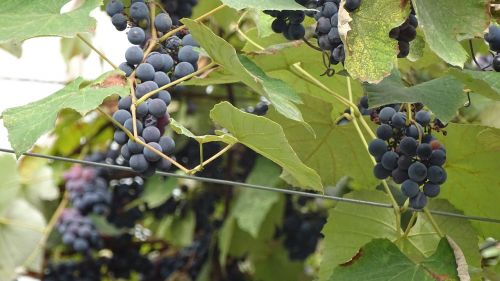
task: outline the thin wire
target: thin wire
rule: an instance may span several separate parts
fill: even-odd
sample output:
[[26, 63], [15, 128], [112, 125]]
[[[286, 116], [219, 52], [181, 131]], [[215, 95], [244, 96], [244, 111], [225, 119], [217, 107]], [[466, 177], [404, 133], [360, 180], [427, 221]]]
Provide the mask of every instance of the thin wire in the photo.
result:
[[[327, 195], [318, 194], [301, 191], [282, 189], [259, 185], [238, 182], [225, 180], [202, 177], [187, 175], [183, 175], [166, 172], [158, 172], [157, 170], [156, 174], [170, 177], [193, 180], [202, 182], [213, 183], [230, 186], [242, 187], [265, 191], [296, 195], [313, 198], [323, 199], [362, 205], [386, 208], [392, 208], [392, 204], [353, 199]], [[134, 171], [129, 167], [89, 161], [35, 153], [27, 152], [22, 154], [26, 156], [48, 159], [51, 160], [68, 162], [73, 163], [113, 169], [132, 172]], [[500, 219], [489, 218], [477, 216], [468, 216], [456, 213], [433, 210], [428, 210], [433, 214], [443, 216], [494, 223], [500, 223]], [[0, 152], [15, 154], [15, 151], [11, 149], [0, 148]], [[417, 212], [421, 212], [423, 210], [417, 210], [409, 207], [409, 210]]]
[[49, 80], [43, 80], [30, 78], [14, 77], [2, 77], [4, 76], [0, 77], [0, 80], [12, 81], [23, 82], [44, 83], [42, 84], [52, 84], [65, 85], [68, 83], [63, 81]]

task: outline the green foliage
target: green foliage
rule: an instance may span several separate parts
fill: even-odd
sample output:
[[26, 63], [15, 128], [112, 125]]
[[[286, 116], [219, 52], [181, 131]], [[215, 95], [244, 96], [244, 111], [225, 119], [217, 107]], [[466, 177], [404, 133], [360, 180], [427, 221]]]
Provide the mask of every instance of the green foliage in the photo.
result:
[[432, 50], [445, 61], [450, 64], [456, 66], [463, 67], [469, 55], [460, 45], [459, 41], [483, 36], [483, 32], [489, 24], [490, 19], [488, 5], [489, 1], [483, 0], [445, 0], [436, 2], [432, 0], [417, 0], [413, 1], [420, 25], [424, 32], [426, 41]]
[[7, 207], [8, 203], [12, 202], [12, 200], [16, 198], [19, 191], [21, 187], [20, 180], [17, 170], [17, 164], [15, 159], [9, 155], [1, 153], [0, 156], [0, 169], [2, 176], [2, 180], [0, 184], [0, 188], [2, 196], [0, 196], [0, 212]]
[[438, 275], [441, 280], [458, 280], [454, 254], [447, 240], [443, 238], [440, 243], [435, 253], [426, 260], [421, 263], [416, 263], [409, 259], [392, 243], [386, 239], [378, 239], [374, 240], [362, 247], [359, 253], [360, 257], [356, 257], [347, 264], [337, 268], [334, 272], [329, 281], [368, 280], [366, 281], [385, 280], [434, 281]]
[[455, 69], [450, 69], [450, 73], [456, 77], [465, 84], [468, 89], [472, 90], [475, 94], [479, 94], [496, 101], [500, 101], [500, 73], [495, 72], [491, 72], [477, 71], [467, 70], [459, 71]]
[[284, 133], [280, 125], [266, 118], [257, 116], [240, 111], [227, 102], [223, 102], [215, 106], [210, 114], [211, 120], [227, 129], [238, 141], [281, 166], [287, 171], [300, 183], [302, 187], [316, 190], [322, 192], [323, 188], [321, 183], [320, 178], [316, 172], [304, 164], [290, 146]]
[[[53, 129], [55, 124], [58, 112], [63, 109], [70, 108], [75, 110], [83, 115], [94, 109], [102, 103], [104, 99], [114, 94], [124, 96], [129, 93], [128, 87], [123, 86], [121, 78], [114, 72], [110, 72], [89, 83], [80, 78], [75, 80], [59, 91], [41, 100], [22, 106], [8, 109], [3, 112], [4, 123], [9, 132], [9, 140], [18, 156], [30, 149], [39, 137]], [[37, 119], [37, 123], [32, 121]]]
[[463, 85], [457, 80], [450, 76], [446, 76], [429, 81], [410, 87], [405, 87], [398, 72], [393, 72], [393, 74], [385, 79], [381, 83], [374, 85], [367, 85], [365, 88], [368, 94], [370, 106], [375, 108], [386, 104], [397, 103], [412, 103], [421, 102], [431, 109], [436, 116], [445, 123], [455, 117], [457, 109], [463, 106], [466, 100], [466, 96], [462, 93]]
[[353, 78], [372, 83], [377, 83], [390, 74], [395, 65], [398, 52], [398, 45], [396, 40], [390, 38], [388, 35], [391, 29], [398, 26], [404, 22], [409, 12], [409, 4], [402, 6], [401, 1], [384, 0], [380, 1], [363, 1], [358, 11], [350, 15], [343, 8], [339, 14], [341, 21], [351, 16], [353, 20], [339, 27], [339, 31], [343, 32], [347, 32], [347, 36], [344, 40], [346, 48], [346, 60], [345, 65], [346, 69]]
[[305, 10], [305, 8], [293, 1], [283, 0], [275, 0], [271, 2], [264, 0], [256, 0], [252, 1], [240, 0], [221, 0], [224, 4], [235, 9], [240, 10], [247, 8], [253, 8], [259, 10]]
[[96, 0], [85, 0], [81, 6], [74, 10], [63, 14], [60, 13], [62, 7], [68, 2], [67, 0], [41, 1], [14, 0], [3, 2], [0, 14], [0, 43], [8, 42], [12, 40], [19, 41], [23, 41], [30, 38], [42, 36], [51, 36], [72, 37], [79, 33], [91, 32], [95, 27], [96, 20], [89, 16], [89, 13], [100, 5], [100, 1]]

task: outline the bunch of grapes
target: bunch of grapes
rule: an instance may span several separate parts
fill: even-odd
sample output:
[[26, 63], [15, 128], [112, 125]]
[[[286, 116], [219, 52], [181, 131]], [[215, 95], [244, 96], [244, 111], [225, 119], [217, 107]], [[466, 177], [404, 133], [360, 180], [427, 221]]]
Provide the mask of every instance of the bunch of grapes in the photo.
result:
[[172, 20], [175, 25], [179, 25], [180, 24], [179, 20], [183, 18], [190, 17], [192, 17], [191, 16], [193, 12], [193, 8], [198, 4], [198, 0], [161, 0], [162, 4], [167, 12], [171, 15]]
[[[430, 112], [421, 109], [417, 111], [415, 105], [414, 124], [408, 124], [406, 112], [398, 112], [392, 107], [383, 107], [378, 114], [378, 119], [381, 124], [377, 129], [376, 133], [378, 138], [369, 143], [369, 152], [376, 159], [377, 163], [374, 168], [374, 174], [377, 179], [385, 179], [391, 176], [395, 183], [401, 184], [401, 190], [404, 195], [410, 198], [410, 206], [416, 209], [423, 209], [427, 203], [427, 197], [433, 198], [439, 195], [441, 185], [446, 181], [447, 174], [443, 167], [446, 160], [446, 151], [443, 146], [432, 134], [432, 129], [442, 128], [442, 123], [436, 119], [432, 124]], [[409, 113], [413, 115], [414, 109]]]
[[[334, 64], [343, 63], [345, 59], [345, 53], [344, 46], [341, 40], [338, 28], [338, 16], [340, 0], [320, 0], [318, 4], [318, 11], [314, 16], [317, 21], [317, 24], [315, 32], [318, 42], [319, 47], [324, 51], [328, 53], [330, 63]], [[352, 12], [359, 8], [361, 1], [345, 1], [344, 7], [347, 11]]]
[[326, 214], [320, 211], [313, 211], [303, 212], [300, 210], [308, 201], [313, 199], [303, 197], [299, 197], [296, 204], [291, 196], [287, 196], [286, 203], [283, 227], [277, 231], [277, 237], [284, 237], [284, 245], [288, 251], [290, 260], [304, 260], [316, 250], [317, 243], [322, 236], [321, 231], [326, 221]]
[[496, 54], [493, 59], [492, 64], [493, 69], [497, 72], [500, 72], [500, 53], [499, 55], [500, 49], [500, 26], [495, 25], [491, 25], [489, 28], [488, 32], [485, 36], [485, 39], [488, 43], [491, 51], [496, 53]]
[[101, 263], [97, 261], [90, 258], [87, 258], [81, 261], [69, 261], [61, 262], [56, 264], [52, 263], [48, 265], [43, 274], [43, 280], [46, 281], [101, 281]]
[[411, 6], [411, 12], [409, 16], [401, 26], [392, 29], [389, 33], [389, 37], [398, 41], [398, 45], [399, 49], [398, 58], [404, 58], [408, 56], [410, 51], [410, 42], [414, 40], [417, 34], [416, 29], [418, 26], [418, 21], [415, 14], [415, 10]]
[[104, 178], [100, 177], [97, 169], [76, 165], [64, 174], [65, 183], [65, 187], [68, 192], [72, 205], [76, 209], [83, 215], [85, 215], [92, 212], [101, 215], [106, 214], [109, 210], [109, 205], [111, 202], [111, 196], [107, 188], [107, 182]]
[[144, 190], [144, 183], [142, 178], [137, 177], [135, 178], [124, 178], [117, 180], [110, 181], [110, 187], [112, 190], [112, 199], [110, 207], [110, 211], [107, 217], [108, 222], [120, 228], [130, 228], [134, 226], [138, 220], [144, 217], [144, 212], [140, 206], [129, 207], [128, 205], [135, 200], [138, 199]]
[[[276, 33], [281, 33], [286, 39], [291, 40], [297, 40], [302, 39], [305, 35], [305, 28], [302, 22], [305, 20], [306, 12], [302, 11], [288, 10], [279, 11], [271, 10], [267, 10], [263, 12], [275, 18], [272, 24], [272, 30]], [[308, 8], [312, 8], [316, 7], [316, 0], [294, 0], [299, 4]]]
[[[125, 132], [118, 128], [115, 132], [114, 139], [121, 146], [121, 154], [127, 164], [135, 171], [144, 176], [150, 176], [157, 170], [168, 171], [172, 164], [160, 154], [171, 155], [175, 147], [175, 143], [170, 137], [162, 136], [170, 120], [167, 108], [171, 101], [170, 93], [163, 88], [171, 82], [191, 74], [197, 70], [198, 53], [194, 48], [199, 46], [192, 36], [183, 31], [166, 39], [163, 43], [149, 40], [154, 25], [157, 38], [171, 30], [173, 25], [170, 14], [162, 12], [157, 14], [154, 19], [150, 19], [150, 9], [143, 1], [134, 1], [130, 7], [127, 14], [120, 0], [110, 1], [107, 7], [108, 14], [114, 18], [118, 15], [124, 16], [131, 27], [127, 35], [129, 42], [134, 45], [126, 50], [125, 57], [127, 61], [120, 65], [120, 69], [128, 76], [134, 75], [135, 82], [134, 97], [130, 96], [120, 99], [118, 106], [119, 110], [114, 113], [113, 118], [130, 132], [134, 132], [134, 121], [140, 139], [146, 146], [129, 138]], [[136, 105], [136, 119], [132, 115], [132, 108], [135, 98], [139, 99], [148, 94], [149, 98]], [[152, 52], [145, 55], [145, 49], [151, 44], [155, 44]], [[149, 94], [155, 90], [154, 95]]]
[[61, 234], [63, 243], [71, 247], [75, 252], [87, 252], [92, 249], [98, 249], [102, 247], [102, 242], [96, 228], [90, 219], [81, 215], [76, 209], [65, 209], [61, 215], [57, 224], [57, 231]]

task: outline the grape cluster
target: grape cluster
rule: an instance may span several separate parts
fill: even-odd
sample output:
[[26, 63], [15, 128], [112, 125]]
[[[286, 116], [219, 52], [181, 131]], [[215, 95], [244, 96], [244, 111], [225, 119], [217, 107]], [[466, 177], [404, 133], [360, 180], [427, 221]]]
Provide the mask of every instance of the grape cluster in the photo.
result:
[[[284, 37], [289, 40], [297, 40], [302, 39], [305, 35], [305, 28], [302, 22], [305, 20], [306, 12], [297, 10], [287, 10], [279, 11], [271, 10], [267, 10], [263, 12], [275, 18], [273, 22], [271, 27], [274, 32], [283, 34]], [[315, 7], [315, 0], [295, 0], [297, 3], [306, 7]]]
[[411, 12], [409, 16], [401, 26], [392, 29], [389, 33], [389, 37], [398, 41], [398, 45], [399, 49], [398, 58], [404, 58], [408, 56], [410, 51], [410, 42], [414, 40], [417, 34], [416, 29], [418, 26], [418, 20], [416, 17], [415, 10], [411, 6]]
[[[127, 20], [131, 26], [127, 35], [129, 42], [134, 45], [128, 48], [125, 54], [126, 61], [120, 65], [120, 69], [128, 76], [135, 74], [135, 84], [134, 95], [138, 99], [148, 95], [147, 99], [136, 105], [136, 119], [132, 115], [133, 98], [130, 96], [120, 99], [118, 106], [119, 110], [114, 113], [113, 118], [130, 132], [134, 132], [134, 120], [140, 140], [148, 145], [144, 145], [129, 138], [125, 132], [118, 128], [115, 132], [114, 139], [121, 146], [121, 155], [127, 164], [135, 171], [144, 176], [150, 176], [157, 170], [166, 171], [170, 170], [171, 162], [162, 157], [161, 153], [171, 155], [176, 145], [170, 137], [162, 136], [170, 120], [167, 108], [171, 101], [170, 93], [163, 88], [171, 82], [191, 74], [197, 70], [197, 63], [199, 55], [195, 48], [199, 46], [192, 36], [183, 31], [166, 39], [163, 43], [157, 44], [151, 53], [145, 55], [145, 46], [157, 43], [148, 41], [152, 36], [151, 31], [154, 24], [158, 37], [171, 30], [173, 25], [172, 19], [168, 13], [161, 12], [155, 16], [154, 20], [150, 23], [150, 11], [147, 5], [142, 1], [134, 1], [129, 9]], [[120, 14], [124, 15], [125, 11], [121, 2], [117, 0], [109, 2], [107, 9], [109, 15], [113, 17]], [[171, 8], [184, 10], [184, 3], [195, 5], [196, 1], [178, 3], [177, 1], [167, 1]], [[153, 91], [157, 92], [153, 95], [149, 94]]]
[[95, 168], [85, 167], [76, 165], [64, 174], [65, 183], [65, 187], [68, 192], [72, 205], [76, 209], [83, 215], [85, 215], [92, 212], [101, 215], [106, 214], [109, 210], [109, 205], [111, 202], [111, 195], [107, 188], [107, 181], [98, 175], [99, 172]]
[[[390, 177], [398, 184], [402, 184], [400, 189], [404, 195], [410, 198], [410, 206], [416, 209], [423, 209], [427, 203], [427, 197], [433, 198], [439, 195], [441, 185], [446, 181], [447, 174], [443, 167], [446, 160], [446, 151], [443, 146], [432, 134], [432, 128], [442, 127], [442, 123], [436, 119], [432, 125], [430, 112], [420, 109], [414, 115], [415, 123], [407, 125], [407, 115], [403, 112], [398, 112], [392, 107], [383, 107], [378, 114], [378, 119], [381, 124], [376, 131], [377, 137], [369, 145], [369, 152], [377, 161], [373, 171], [376, 178], [383, 179]], [[423, 185], [422, 190], [419, 188]]]
[[[314, 16], [317, 21], [317, 25], [315, 30], [315, 34], [317, 38], [319, 47], [324, 51], [328, 53], [330, 63], [334, 64], [343, 63], [345, 59], [345, 53], [344, 46], [341, 40], [338, 28], [338, 16], [340, 0], [320, 0], [317, 7], [318, 11]], [[354, 0], [350, 1], [345, 1], [344, 7], [347, 11], [352, 12], [359, 8], [361, 1], [359, 0]]]
[[180, 24], [179, 20], [186, 17], [191, 17], [191, 16], [193, 12], [193, 8], [198, 4], [198, 0], [163, 0], [161, 1], [166, 10], [171, 16], [172, 20], [175, 25], [179, 25]]
[[61, 215], [57, 224], [57, 230], [62, 236], [63, 243], [71, 247], [75, 252], [87, 252], [92, 249], [98, 249], [102, 247], [102, 242], [96, 228], [90, 219], [81, 215], [76, 209], [65, 209]]
[[489, 28], [488, 32], [485, 36], [485, 39], [488, 43], [491, 51], [497, 53], [494, 57], [491, 65], [496, 72], [500, 72], [500, 53], [499, 55], [500, 49], [500, 26], [495, 25], [491, 25]]
[[145, 256], [140, 251], [140, 244], [134, 244], [133, 237], [128, 234], [124, 234], [107, 241], [106, 248], [113, 253], [111, 257], [105, 259], [104, 262], [110, 276], [111, 275], [116, 279], [131, 280], [132, 273], [138, 273], [145, 279], [153, 273], [154, 267], [153, 263]]
[[326, 214], [320, 211], [306, 212], [301, 212], [299, 208], [312, 199], [304, 197], [298, 197], [298, 206], [294, 205], [296, 204], [291, 196], [287, 196], [283, 226], [283, 227], [277, 231], [278, 237], [284, 236], [284, 246], [288, 251], [290, 260], [303, 260], [305, 259], [316, 250], [317, 243], [322, 236], [321, 231], [326, 221]]
[[144, 217], [144, 212], [139, 206], [129, 207], [128, 205], [135, 200], [138, 199], [144, 190], [144, 183], [141, 177], [137, 177], [135, 178], [124, 178], [117, 180], [110, 181], [110, 187], [112, 190], [112, 199], [110, 207], [110, 211], [107, 217], [107, 221], [120, 228], [130, 228], [134, 226], [138, 220]]
[[66, 261], [58, 263], [52, 263], [48, 265], [44, 272], [43, 280], [46, 281], [101, 281], [101, 263], [92, 259], [87, 258], [81, 261]]

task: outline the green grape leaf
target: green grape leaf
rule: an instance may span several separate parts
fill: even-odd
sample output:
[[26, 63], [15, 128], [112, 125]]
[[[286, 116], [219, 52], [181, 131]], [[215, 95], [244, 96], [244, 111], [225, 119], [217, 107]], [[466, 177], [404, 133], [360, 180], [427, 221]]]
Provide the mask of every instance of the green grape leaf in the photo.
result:
[[223, 102], [216, 105], [211, 112], [210, 116], [213, 121], [227, 129], [238, 141], [260, 154], [276, 163], [286, 170], [300, 183], [303, 188], [311, 188], [318, 191], [323, 191], [321, 180], [317, 173], [302, 162], [289, 144], [280, 125], [266, 118], [245, 113], [234, 107], [229, 102]]
[[[477, 234], [470, 221], [464, 219], [444, 217], [446, 216], [432, 215], [442, 231], [459, 246], [466, 258], [468, 264], [479, 268], [481, 264], [481, 258], [477, 248], [478, 242]], [[405, 254], [414, 260], [421, 260], [431, 255], [434, 251], [440, 242], [440, 238], [434, 229], [430, 221], [423, 213], [419, 213], [417, 221], [409, 233], [408, 238], [404, 240], [400, 247]], [[427, 207], [432, 210], [461, 214], [462, 212], [453, 207], [447, 200], [441, 199], [431, 199]]]
[[[70, 61], [74, 57], [80, 56], [86, 59], [91, 53], [92, 49], [79, 38], [61, 38], [61, 54], [65, 61], [68, 66]], [[91, 42], [92, 40], [90, 34], [81, 34], [84, 38]]]
[[[324, 245], [324, 250], [319, 275], [319, 280], [324, 281], [328, 280], [336, 267], [340, 264], [348, 262], [354, 256], [363, 245], [376, 238], [386, 238], [393, 241], [397, 239], [396, 218], [392, 209], [369, 206], [361, 206], [350, 203], [343, 202], [339, 202], [336, 207], [330, 210], [327, 222], [322, 231], [325, 236]], [[346, 198], [350, 198], [385, 203], [389, 203], [388, 196], [379, 191], [374, 191], [362, 190], [347, 194]]]
[[413, 103], [420, 102], [427, 106], [438, 118], [444, 122], [450, 121], [456, 114], [458, 109], [464, 105], [466, 97], [463, 93], [463, 85], [456, 79], [450, 76], [446, 76], [425, 82], [412, 87], [404, 87], [399, 73], [395, 71], [391, 76], [386, 78], [380, 83], [376, 85], [366, 85], [365, 88], [368, 94], [370, 107], [377, 107], [388, 104], [397, 103]]
[[[392, 69], [395, 67], [397, 55], [399, 51], [397, 41], [389, 37], [390, 30], [404, 22], [409, 12], [409, 4], [402, 5], [403, 1], [384, 0], [382, 1], [361, 1], [361, 5], [358, 10], [349, 15], [345, 9], [341, 8], [339, 14], [339, 33], [347, 32], [347, 36], [344, 40], [346, 57], [345, 62], [345, 68], [353, 78], [372, 83], [377, 83], [390, 74]], [[352, 21], [348, 22], [350, 17], [352, 17]]]
[[154, 208], [159, 206], [165, 202], [172, 194], [172, 192], [178, 185], [177, 179], [170, 177], [165, 181], [163, 177], [158, 175], [156, 175], [148, 179], [144, 191], [138, 201], [147, 203], [149, 208]]
[[357, 257], [347, 264], [336, 268], [329, 281], [336, 281], [367, 280], [365, 281], [388, 280], [423, 281], [450, 280], [458, 280], [457, 267], [453, 250], [446, 239], [442, 238], [434, 254], [426, 260], [421, 263], [416, 263], [411, 260], [402, 253], [395, 244], [386, 239], [375, 239], [362, 247]]
[[193, 210], [188, 210], [185, 214], [181, 215], [168, 216], [160, 221], [157, 232], [158, 236], [162, 237], [174, 245], [180, 247], [185, 247], [189, 246], [193, 242], [194, 232], [196, 224], [196, 218]]
[[466, 87], [473, 91], [474, 93], [482, 95], [488, 98], [496, 101], [500, 101], [500, 73], [492, 71], [482, 71], [464, 70], [460, 71], [456, 69], [450, 69], [450, 74], [454, 76], [466, 85]]
[[260, 68], [244, 57], [238, 56], [234, 47], [223, 39], [214, 34], [211, 30], [202, 24], [185, 18], [183, 22], [189, 29], [192, 35], [197, 39], [201, 46], [205, 49], [212, 59], [222, 67], [225, 74], [220, 79], [227, 81], [237, 81], [242, 82], [258, 93], [268, 98], [281, 114], [291, 119], [303, 122], [303, 120], [300, 112], [294, 103], [300, 103], [300, 99], [297, 93], [285, 83], [282, 81], [268, 77]]
[[237, 10], [241, 10], [244, 9], [251, 8], [259, 10], [306, 10], [308, 9], [299, 4], [294, 1], [286, 0], [275, 0], [271, 1], [265, 0], [254, 0], [250, 1], [244, 0], [221, 0], [222, 3], [228, 6]]
[[413, 62], [417, 61], [424, 56], [424, 52], [426, 44], [424, 39], [422, 35], [418, 34], [417, 34], [416, 38], [412, 41], [410, 43], [410, 52], [407, 58], [409, 61]]
[[476, 37], [482, 37], [484, 30], [488, 27], [490, 20], [488, 1], [482, 0], [444, 0], [440, 1], [428, 0], [414, 0], [413, 2], [420, 26], [425, 34], [425, 40], [432, 50], [442, 59], [452, 65], [456, 66], [463, 67], [468, 57], [468, 53], [461, 45], [459, 41]]
[[17, 170], [17, 166], [16, 159], [11, 155], [4, 153], [0, 153], [0, 173], [2, 180], [0, 183], [0, 211], [4, 210], [17, 196], [21, 188], [20, 177]]
[[30, 265], [33, 269], [37, 271], [41, 269], [42, 261], [41, 257], [43, 252], [38, 249], [38, 244], [43, 235], [43, 229], [46, 225], [46, 221], [41, 213], [24, 200], [18, 199], [10, 202], [9, 207], [0, 213], [0, 281], [7, 281], [14, 280], [16, 276], [16, 268], [23, 265]]
[[60, 195], [58, 186], [55, 180], [54, 172], [52, 167], [48, 165], [49, 160], [30, 157], [32, 158], [23, 158], [20, 166], [19, 167], [19, 173], [22, 186], [22, 191], [24, 196], [31, 204], [40, 209], [43, 208], [45, 201], [58, 199]]
[[0, 48], [3, 49], [8, 52], [14, 56], [18, 58], [21, 58], [22, 54], [22, 43], [17, 41], [11, 40], [10, 41], [3, 43], [0, 44]]
[[208, 135], [198, 136], [194, 135], [191, 131], [178, 122], [172, 118], [170, 118], [170, 125], [171, 127], [176, 133], [181, 134], [194, 139], [200, 143], [203, 144], [203, 143], [214, 142], [223, 142], [227, 144], [234, 144], [238, 142], [237, 139], [232, 136], [228, 134], [216, 135]]
[[316, 99], [312, 97], [308, 97], [300, 108], [304, 115], [305, 121], [312, 125], [313, 129], [316, 133], [316, 138], [309, 136], [305, 128], [290, 120], [285, 119], [271, 111], [267, 114], [270, 118], [281, 125], [290, 144], [304, 163], [316, 171], [320, 176], [324, 185], [335, 185], [342, 177], [348, 176], [354, 180], [352, 184], [354, 188], [371, 188], [379, 182], [373, 175], [373, 165], [363, 143], [358, 136], [358, 134], [352, 122], [345, 125], [335, 125], [335, 120], [341, 114], [336, 112], [332, 112], [332, 104]]
[[57, 92], [45, 98], [26, 105], [7, 109], [2, 113], [5, 126], [8, 130], [10, 143], [18, 156], [30, 149], [40, 136], [50, 131], [54, 128], [56, 119], [59, 111], [66, 108], [71, 108], [83, 115], [96, 108], [102, 103], [104, 99], [114, 94], [124, 96], [129, 94], [129, 87], [125, 86], [123, 80], [118, 72], [111, 71], [105, 74], [88, 84], [83, 78], [78, 78]]
[[12, 40], [19, 41], [23, 41], [30, 38], [44, 36], [53, 36], [70, 37], [74, 36], [78, 33], [91, 32], [95, 27], [96, 23], [95, 19], [89, 16], [89, 13], [100, 5], [100, 0], [85, 0], [80, 7], [72, 11], [61, 14], [61, 9], [69, 0], [37, 1], [15, 0], [10, 0], [2, 2], [2, 8], [0, 11], [0, 43], [4, 43]]
[[[463, 211], [466, 215], [481, 216], [485, 217], [498, 218], [498, 205], [497, 198], [500, 198], [500, 179], [497, 174], [500, 169], [500, 163], [497, 156], [500, 155], [500, 129], [498, 129], [475, 125], [462, 125], [450, 123], [446, 129], [447, 133], [446, 137], [440, 137], [440, 141], [444, 144], [447, 150], [447, 161], [444, 167], [448, 174], [448, 178], [445, 184], [442, 185], [440, 197], [447, 199], [457, 208]], [[473, 221], [472, 223], [483, 237], [494, 236], [500, 234], [500, 225], [495, 223], [477, 222]]]
[[[247, 232], [255, 238], [258, 236], [262, 226], [269, 212], [272, 208], [280, 199], [280, 194], [276, 193], [271, 193], [263, 191], [244, 188], [238, 194], [232, 208], [232, 214], [236, 219], [239, 226], [242, 230]], [[281, 170], [279, 167], [269, 160], [260, 157], [257, 160], [254, 168], [246, 180], [247, 183], [273, 187], [281, 182], [279, 177]]]

